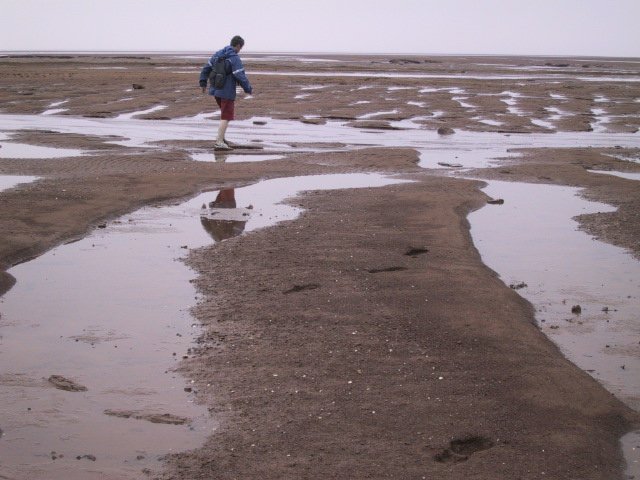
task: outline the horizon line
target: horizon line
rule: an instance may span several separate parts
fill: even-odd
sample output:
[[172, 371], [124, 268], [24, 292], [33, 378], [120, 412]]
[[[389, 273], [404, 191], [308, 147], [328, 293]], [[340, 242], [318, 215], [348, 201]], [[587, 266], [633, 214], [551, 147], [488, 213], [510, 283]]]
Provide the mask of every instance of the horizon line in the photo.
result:
[[[410, 56], [427, 57], [432, 56], [441, 57], [446, 56], [503, 57], [534, 57], [557, 58], [609, 58], [632, 59], [640, 59], [640, 56], [578, 54], [543, 54], [521, 53], [428, 53], [406, 52], [350, 52], [322, 51], [293, 51], [247, 50], [242, 54], [269, 55], [308, 55], [347, 56]], [[28, 50], [0, 50], [0, 56], [15, 54], [26, 55], [51, 54], [78, 54], [82, 55], [99, 54], [105, 55], [114, 54], [150, 54], [163, 55], [186, 54], [210, 55], [211, 51], [207, 50], [113, 50], [109, 49], [89, 50], [70, 49], [66, 50], [58, 49], [30, 49]]]

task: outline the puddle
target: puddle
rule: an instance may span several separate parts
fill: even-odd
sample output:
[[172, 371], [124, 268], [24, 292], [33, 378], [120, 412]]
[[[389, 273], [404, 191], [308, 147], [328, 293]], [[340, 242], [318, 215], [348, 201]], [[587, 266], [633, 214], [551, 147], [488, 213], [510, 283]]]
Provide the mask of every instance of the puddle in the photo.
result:
[[546, 120], [538, 119], [530, 119], [531, 123], [538, 126], [549, 129], [553, 130], [555, 128], [554, 124]]
[[66, 99], [65, 100], [53, 102], [48, 105], [48, 107], [52, 108], [55, 107], [59, 107], [59, 106], [64, 104], [68, 102], [70, 100]]
[[43, 112], [42, 111], [42, 115], [52, 115], [64, 112], [69, 110], [66, 108], [56, 108], [68, 102], [69, 100], [67, 99], [65, 100], [53, 102], [48, 105], [48, 109]]
[[462, 97], [455, 96], [451, 98], [453, 99], [452, 100], [457, 102], [460, 106], [464, 108], [473, 109], [477, 108], [476, 106], [465, 102], [466, 99], [467, 101], [469, 97]]
[[634, 163], [640, 163], [640, 156], [636, 157], [624, 155], [612, 154], [605, 154], [605, 155], [618, 160]]
[[42, 115], [53, 115], [67, 111], [69, 110], [65, 108], [57, 108], [55, 109], [49, 109], [42, 112]]
[[516, 107], [518, 98], [523, 96], [519, 93], [506, 91], [499, 94], [509, 97], [499, 100], [508, 105], [507, 111], [511, 114], [520, 116], [524, 114], [522, 110]]
[[395, 110], [385, 111], [374, 112], [370, 113], [361, 115], [357, 117], [355, 117], [359, 120], [374, 118], [374, 117], [386, 115], [393, 115], [398, 113], [398, 109], [393, 109]]
[[628, 479], [636, 479], [640, 478], [640, 431], [633, 431], [621, 438], [621, 443], [625, 459], [626, 459], [627, 466], [625, 473]]
[[478, 121], [478, 122], [493, 126], [500, 126], [504, 125], [504, 122], [497, 121], [495, 120], [487, 119], [480, 117], [474, 117], [471, 119]]
[[97, 66], [95, 67], [80, 67], [81, 70], [127, 70], [128, 68], [129, 67], [119, 66]]
[[[497, 206], [489, 205], [469, 215], [472, 236], [485, 264], [497, 272], [507, 285], [526, 284], [517, 292], [534, 305], [538, 325], [572, 362], [595, 378], [620, 399], [635, 410], [640, 410], [640, 326], [637, 315], [640, 310], [640, 263], [623, 249], [594, 240], [587, 234], [577, 230], [577, 222], [569, 219], [579, 214], [614, 211], [610, 205], [586, 201], [578, 196], [579, 189], [558, 186], [490, 181], [484, 191], [491, 197], [505, 199], [505, 204]], [[627, 434], [621, 441], [630, 475], [640, 475], [637, 444], [640, 432]]]
[[4, 190], [8, 190], [22, 184], [30, 183], [38, 179], [38, 177], [32, 176], [24, 176], [4, 175], [0, 175], [0, 192]]
[[[62, 246], [10, 270], [18, 282], [0, 301], [0, 402], [3, 406], [0, 475], [38, 480], [50, 479], [139, 478], [141, 469], [158, 467], [158, 455], [199, 446], [212, 428], [206, 409], [194, 405], [192, 399], [184, 390], [187, 381], [170, 370], [187, 351], [197, 331], [187, 310], [194, 302], [193, 273], [175, 259], [185, 255], [184, 244], [194, 247], [211, 243], [211, 238], [197, 224], [197, 212], [184, 213], [179, 207], [166, 208], [145, 208], [77, 242]], [[171, 414], [194, 419], [189, 425], [154, 424], [147, 421], [106, 416], [104, 411], [109, 409]], [[56, 389], [46, 381], [52, 375], [62, 375], [87, 387], [87, 392], [69, 392]], [[96, 461], [75, 458], [93, 454]]]
[[455, 168], [461, 171], [473, 168], [477, 165], [488, 167], [499, 162], [499, 160], [493, 160], [499, 157], [505, 157], [514, 158], [521, 155], [518, 153], [509, 153], [506, 149], [494, 146], [486, 146], [479, 148], [458, 148], [454, 147], [450, 148], [443, 147], [439, 149], [434, 148], [421, 150], [419, 151], [420, 157], [419, 165], [425, 168]]
[[569, 112], [560, 109], [556, 107], [545, 107], [544, 109], [552, 114], [547, 117], [548, 122], [549, 121], [555, 121], [560, 120], [565, 117], [572, 116], [573, 114]]
[[602, 133], [607, 131], [607, 126], [611, 121], [611, 117], [605, 115], [606, 110], [599, 108], [592, 108], [591, 111], [595, 121], [591, 123], [592, 130], [595, 132]]
[[[469, 215], [472, 236], [485, 264], [500, 274], [506, 285], [526, 283], [518, 292], [534, 305], [539, 326], [577, 366], [587, 371], [632, 408], [640, 411], [640, 348], [637, 341], [640, 330], [636, 315], [640, 308], [640, 263], [623, 249], [595, 240], [577, 229], [577, 222], [569, 219], [579, 214], [616, 211], [614, 207], [605, 204], [586, 201], [578, 196], [579, 189], [547, 185], [490, 181], [484, 191], [491, 197], [505, 199], [504, 205], [485, 207]], [[571, 313], [574, 305], [580, 305], [580, 314]]]
[[[365, 188], [405, 182], [376, 174], [347, 174], [270, 179], [247, 187], [205, 193], [178, 205], [158, 208], [147, 207], [113, 222], [78, 242], [67, 244], [10, 270], [18, 282], [0, 301], [0, 365], [0, 401], [4, 405], [0, 457], [0, 476], [27, 478], [35, 480], [58, 479], [139, 478], [141, 469], [158, 467], [159, 455], [198, 447], [214, 427], [205, 409], [194, 404], [191, 395], [184, 390], [187, 381], [172, 370], [199, 332], [187, 310], [194, 304], [195, 291], [190, 282], [195, 274], [178, 259], [186, 255], [186, 248], [195, 248], [297, 217], [301, 209], [278, 203], [302, 190]], [[194, 420], [186, 425], [158, 424], [131, 418], [120, 418], [105, 414], [105, 410], [166, 413]], [[59, 391], [46, 380], [52, 375], [62, 375], [88, 388], [85, 392]], [[211, 208], [200, 208], [215, 201]]]
[[165, 109], [168, 106], [164, 105], [158, 105], [144, 110], [136, 111], [128, 113], [121, 114], [116, 117], [115, 116], [115, 120], [130, 120], [136, 117]]
[[326, 85], [305, 85], [300, 87], [300, 90], [303, 91], [319, 90], [323, 89], [327, 87]]
[[640, 181], [640, 173], [627, 172], [611, 171], [588, 170], [589, 173], [593, 173], [600, 174], [610, 175], [630, 180]]
[[80, 156], [84, 154], [83, 150], [75, 149], [56, 148], [9, 142], [0, 142], [0, 158], [36, 159], [45, 159], [60, 158]]

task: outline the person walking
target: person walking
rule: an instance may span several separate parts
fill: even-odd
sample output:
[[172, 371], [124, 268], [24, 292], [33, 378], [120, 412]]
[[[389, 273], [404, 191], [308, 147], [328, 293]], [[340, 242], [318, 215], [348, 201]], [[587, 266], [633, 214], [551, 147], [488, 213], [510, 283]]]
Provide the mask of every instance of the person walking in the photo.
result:
[[214, 69], [219, 59], [223, 59], [225, 68], [224, 84], [217, 89], [212, 80], [208, 93], [213, 96], [222, 113], [214, 149], [219, 150], [230, 150], [231, 148], [225, 138], [226, 131], [229, 123], [234, 117], [236, 90], [236, 85], [240, 85], [246, 94], [252, 94], [252, 87], [245, 73], [244, 67], [239, 54], [245, 43], [243, 38], [236, 35], [231, 40], [229, 45], [214, 53], [202, 69], [200, 74], [199, 83], [203, 93], [205, 93], [209, 76]]

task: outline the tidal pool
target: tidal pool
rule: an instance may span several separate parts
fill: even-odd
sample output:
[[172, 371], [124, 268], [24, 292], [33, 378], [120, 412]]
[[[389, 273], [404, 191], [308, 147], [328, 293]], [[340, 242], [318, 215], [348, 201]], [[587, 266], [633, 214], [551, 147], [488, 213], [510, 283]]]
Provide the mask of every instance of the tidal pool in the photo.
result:
[[[580, 230], [573, 217], [582, 214], [615, 211], [614, 207], [605, 204], [587, 201], [579, 196], [579, 189], [561, 186], [488, 181], [488, 186], [483, 189], [490, 197], [504, 199], [504, 205], [489, 205], [469, 215], [472, 236], [485, 264], [497, 272], [506, 284], [515, 289], [535, 307], [538, 325], [572, 362], [589, 373], [620, 399], [635, 410], [640, 410], [640, 317], [640, 263], [623, 249], [595, 240]], [[639, 451], [632, 446], [639, 436], [636, 431], [625, 436], [622, 440], [630, 474], [640, 475]]]
[[56, 148], [9, 142], [0, 142], [0, 158], [40, 159], [60, 158], [80, 156], [84, 154], [83, 150], [75, 149]]
[[34, 182], [38, 177], [30, 176], [3, 175], [0, 175], [0, 191], [7, 190], [15, 187], [22, 184]]
[[640, 181], [640, 173], [629, 172], [609, 171], [593, 170], [589, 170], [590, 173], [609, 175], [630, 180]]

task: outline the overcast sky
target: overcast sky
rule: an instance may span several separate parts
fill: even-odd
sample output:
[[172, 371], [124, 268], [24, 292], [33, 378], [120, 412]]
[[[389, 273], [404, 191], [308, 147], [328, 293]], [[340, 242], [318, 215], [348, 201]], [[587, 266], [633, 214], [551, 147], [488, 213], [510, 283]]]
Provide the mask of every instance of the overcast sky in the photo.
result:
[[213, 0], [0, 0], [0, 51], [86, 50], [127, 51], [210, 51], [223, 47], [235, 33], [246, 39], [245, 52], [301, 52], [526, 54], [546, 55], [629, 56], [640, 57], [640, 0], [245, 0], [235, 1]]

